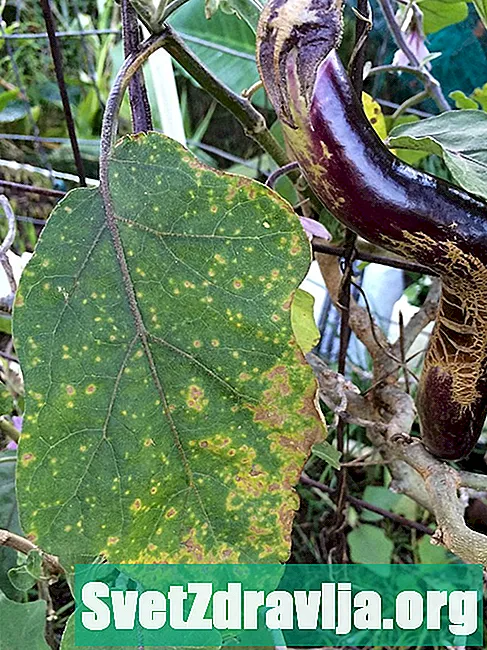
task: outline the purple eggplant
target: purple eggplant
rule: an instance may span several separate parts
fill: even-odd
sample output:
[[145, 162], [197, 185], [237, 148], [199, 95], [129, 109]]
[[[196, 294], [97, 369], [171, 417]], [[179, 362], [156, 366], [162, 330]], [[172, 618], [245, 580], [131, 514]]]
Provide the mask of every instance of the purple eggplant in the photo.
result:
[[386, 148], [367, 119], [336, 50], [341, 38], [341, 3], [334, 0], [269, 0], [260, 18], [257, 39], [259, 70], [269, 97], [282, 123], [288, 145], [314, 192], [338, 220], [366, 239], [435, 270], [442, 277], [442, 295], [435, 327], [426, 356], [418, 392], [417, 405], [424, 444], [437, 457], [454, 460], [468, 455], [478, 440], [487, 412], [487, 203], [465, 191], [403, 163]]

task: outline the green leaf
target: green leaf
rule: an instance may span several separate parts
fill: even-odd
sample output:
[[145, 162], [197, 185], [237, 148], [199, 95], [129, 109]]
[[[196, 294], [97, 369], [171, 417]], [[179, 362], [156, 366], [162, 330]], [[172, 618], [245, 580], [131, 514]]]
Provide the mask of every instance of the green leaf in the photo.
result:
[[5, 91], [0, 94], [0, 111], [2, 111], [12, 100], [16, 100], [20, 93], [19, 89], [12, 89], [14, 90]]
[[[363, 496], [363, 500], [386, 510], [392, 510], [399, 501], [401, 497], [400, 495], [391, 491], [387, 487], [379, 486], [369, 486], [366, 487]], [[361, 514], [361, 519], [365, 521], [372, 522], [381, 520], [383, 516], [377, 513], [367, 510], [363, 510]]]
[[4, 108], [0, 110], [0, 123], [8, 123], [16, 121], [21, 119], [27, 116], [29, 112], [29, 106], [27, 102], [20, 100], [13, 100], [8, 103]]
[[46, 604], [43, 600], [27, 603], [19, 603], [9, 600], [0, 590], [0, 650], [42, 650], [51, 650], [44, 638]]
[[302, 289], [298, 289], [295, 294], [291, 308], [291, 322], [294, 335], [303, 353], [309, 352], [318, 344], [320, 337], [320, 333], [315, 323], [313, 310], [314, 306], [314, 297]]
[[15, 567], [9, 570], [8, 575], [10, 581], [14, 588], [20, 591], [25, 592], [32, 588], [35, 583], [36, 583], [36, 579], [30, 574], [25, 565], [21, 565], [23, 566]]
[[455, 101], [456, 109], [472, 109], [477, 110], [479, 107], [478, 103], [474, 100], [467, 96], [466, 96], [464, 92], [460, 90], [457, 90], [450, 93], [449, 96], [451, 98]]
[[[190, 36], [186, 43], [194, 52], [212, 71], [215, 75], [235, 92], [240, 93], [254, 84], [259, 78], [255, 58], [255, 35], [245, 22], [234, 15], [230, 15], [219, 11], [209, 21], [205, 17], [203, 0], [190, 0], [177, 11], [169, 21], [171, 25], [185, 36]], [[252, 102], [262, 106], [266, 100], [263, 91], [258, 91], [252, 98]]]
[[366, 524], [358, 526], [348, 534], [347, 539], [350, 549], [351, 558], [354, 563], [375, 564], [390, 564], [391, 558], [394, 546], [392, 542], [385, 535], [384, 531], [380, 528]]
[[[15, 491], [15, 476], [16, 452], [8, 450], [0, 453], [0, 528], [5, 529], [17, 534], [22, 534], [18, 518], [17, 505]], [[10, 548], [0, 546], [0, 590], [6, 593], [9, 598], [16, 598], [20, 596], [13, 587], [7, 575], [8, 570], [17, 565], [17, 554], [15, 550]]]
[[450, 563], [453, 557], [443, 546], [431, 544], [431, 539], [428, 535], [424, 535], [418, 543], [418, 552], [420, 560], [422, 564], [446, 564]]
[[403, 125], [393, 129], [388, 140], [389, 145], [396, 148], [417, 149], [426, 151], [441, 156], [456, 182], [466, 190], [481, 196], [487, 199], [487, 114], [483, 112], [474, 110], [460, 110], [450, 112], [412, 124]]
[[475, 89], [472, 94], [472, 98], [480, 104], [482, 110], [487, 111], [487, 83], [480, 87]]
[[114, 217], [108, 221], [98, 189], [75, 190], [56, 207], [42, 234], [37, 250], [22, 276], [14, 313], [14, 332], [26, 385], [26, 413], [20, 446], [17, 490], [24, 531], [45, 550], [62, 554], [104, 555], [111, 562], [276, 562], [287, 559], [291, 524], [298, 500], [293, 487], [313, 443], [322, 437], [322, 425], [314, 405], [316, 381], [291, 335], [290, 298], [305, 275], [310, 261], [310, 245], [295, 213], [279, 196], [255, 181], [210, 170], [177, 143], [156, 133], [124, 139], [114, 150], [109, 168]]
[[487, 29], [487, 0], [472, 0], [473, 3], [482, 22]]
[[40, 580], [44, 578], [43, 564], [42, 557], [40, 551], [34, 549], [29, 552], [26, 559], [25, 565], [27, 570], [36, 580]]
[[220, 0], [220, 7], [223, 12], [230, 14], [234, 13], [246, 22], [255, 34], [257, 29], [257, 25], [264, 3], [261, 3], [260, 0]]
[[423, 27], [426, 34], [431, 34], [451, 25], [462, 21], [466, 19], [468, 15], [468, 7], [466, 2], [462, 0], [419, 0], [418, 4], [423, 12]]
[[312, 453], [319, 458], [326, 461], [329, 465], [338, 470], [340, 469], [340, 463], [341, 453], [332, 445], [326, 441], [322, 441], [312, 446]]
[[398, 501], [392, 505], [392, 511], [397, 514], [403, 515], [403, 516], [412, 520], [416, 520], [418, 508], [418, 505], [411, 498], [406, 495], [398, 495], [399, 497]]

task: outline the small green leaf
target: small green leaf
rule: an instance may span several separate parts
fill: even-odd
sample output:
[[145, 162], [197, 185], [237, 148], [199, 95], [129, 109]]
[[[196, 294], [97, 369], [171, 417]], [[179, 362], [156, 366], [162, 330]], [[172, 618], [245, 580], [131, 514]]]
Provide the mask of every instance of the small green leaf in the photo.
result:
[[46, 605], [45, 601], [41, 600], [28, 603], [18, 603], [10, 600], [0, 591], [0, 650], [49, 650], [50, 649], [44, 638]]
[[448, 112], [413, 124], [404, 125], [394, 128], [389, 137], [388, 143], [391, 147], [422, 150], [442, 157], [446, 165], [457, 183], [466, 190], [483, 197], [487, 199], [487, 113], [475, 110], [460, 110]]
[[[387, 488], [382, 486], [367, 486], [363, 495], [363, 500], [386, 510], [392, 510], [395, 505], [397, 504], [401, 497], [400, 495], [391, 491]], [[372, 522], [381, 520], [383, 516], [377, 513], [363, 509], [361, 516], [362, 520]]]
[[437, 545], [433, 545], [431, 542], [431, 537], [425, 534], [418, 543], [418, 552], [420, 560], [422, 564], [446, 564], [450, 563], [453, 557], [443, 546]]
[[364, 524], [358, 526], [348, 534], [347, 539], [350, 549], [351, 558], [354, 563], [375, 564], [390, 564], [394, 545], [386, 536], [382, 529], [368, 524]]
[[317, 344], [320, 338], [320, 333], [315, 323], [313, 310], [314, 306], [314, 297], [302, 289], [298, 289], [295, 294], [291, 308], [291, 320], [293, 331], [299, 346], [304, 354], [311, 351]]
[[474, 100], [467, 96], [466, 96], [464, 92], [460, 90], [457, 90], [450, 93], [449, 97], [454, 100], [457, 109], [473, 109], [477, 110], [479, 107], [478, 103]]
[[326, 441], [322, 441], [312, 446], [312, 453], [319, 458], [326, 461], [329, 465], [338, 470], [340, 469], [340, 463], [341, 453], [332, 445]]
[[311, 248], [297, 216], [278, 195], [255, 181], [210, 170], [177, 143], [156, 133], [125, 138], [115, 147], [109, 165], [112, 214], [107, 214], [98, 189], [75, 190], [59, 203], [48, 222], [33, 257], [22, 276], [15, 306], [14, 333], [26, 385], [26, 413], [19, 451], [17, 491], [24, 530], [43, 550], [61, 555], [105, 556], [110, 562], [275, 562], [288, 558], [291, 526], [298, 499], [293, 487], [314, 443], [322, 437], [323, 426], [315, 407], [316, 381], [292, 335], [290, 309], [292, 296], [308, 270]]
[[472, 98], [480, 104], [481, 108], [485, 111], [487, 111], [487, 83], [480, 87], [475, 89], [472, 94]]

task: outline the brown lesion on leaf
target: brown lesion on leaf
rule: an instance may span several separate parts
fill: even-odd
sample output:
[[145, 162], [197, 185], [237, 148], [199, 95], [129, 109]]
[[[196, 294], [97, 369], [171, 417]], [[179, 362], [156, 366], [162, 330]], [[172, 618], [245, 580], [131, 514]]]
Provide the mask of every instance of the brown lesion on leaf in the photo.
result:
[[36, 460], [36, 458], [34, 454], [30, 453], [26, 453], [22, 455], [20, 459], [22, 467], [26, 467], [30, 464]]
[[204, 389], [195, 384], [191, 384], [188, 389], [186, 396], [186, 403], [189, 408], [196, 411], [200, 412], [204, 410], [210, 401], [204, 397], [205, 395]]

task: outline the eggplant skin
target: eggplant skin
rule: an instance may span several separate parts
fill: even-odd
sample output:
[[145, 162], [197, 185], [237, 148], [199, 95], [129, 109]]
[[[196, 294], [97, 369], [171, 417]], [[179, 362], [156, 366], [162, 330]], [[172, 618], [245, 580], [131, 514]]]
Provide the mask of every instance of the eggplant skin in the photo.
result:
[[442, 277], [442, 293], [437, 320], [426, 356], [418, 393], [417, 405], [424, 445], [437, 457], [454, 460], [468, 455], [478, 440], [487, 411], [487, 204], [475, 196], [442, 180], [415, 169], [398, 160], [383, 144], [366, 117], [335, 49], [341, 37], [341, 3], [335, 0], [270, 0], [262, 14], [257, 33], [259, 71], [269, 96], [282, 123], [288, 145], [314, 192], [340, 221], [366, 239], [435, 270]]

